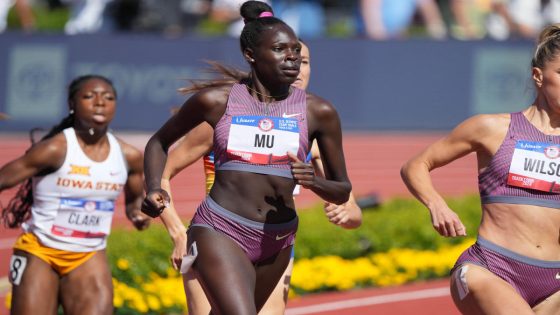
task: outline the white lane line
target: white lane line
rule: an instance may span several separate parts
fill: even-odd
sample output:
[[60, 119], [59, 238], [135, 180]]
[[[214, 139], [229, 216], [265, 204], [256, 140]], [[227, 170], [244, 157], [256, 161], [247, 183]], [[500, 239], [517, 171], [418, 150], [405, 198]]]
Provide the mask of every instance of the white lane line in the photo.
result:
[[17, 238], [0, 238], [0, 250], [9, 249], [11, 249], [15, 243], [15, 242]]
[[389, 303], [422, 299], [449, 296], [450, 292], [448, 287], [441, 287], [443, 288], [426, 289], [401, 293], [389, 294], [363, 298], [346, 300], [319, 304], [301, 307], [288, 308], [286, 312], [287, 315], [297, 315], [321, 313], [321, 312], [352, 308], [364, 306]]

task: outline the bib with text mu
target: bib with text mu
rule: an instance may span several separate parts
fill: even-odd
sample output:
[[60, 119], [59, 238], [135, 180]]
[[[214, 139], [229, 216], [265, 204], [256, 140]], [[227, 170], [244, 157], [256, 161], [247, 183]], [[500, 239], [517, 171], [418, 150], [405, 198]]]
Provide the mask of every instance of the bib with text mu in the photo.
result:
[[299, 129], [297, 119], [263, 116], [233, 116], [230, 129], [227, 146], [227, 153], [229, 158], [233, 160], [239, 160], [256, 164], [287, 164], [289, 161], [287, 151], [297, 155], [299, 147]]
[[71, 198], [60, 198], [60, 206], [50, 232], [56, 235], [80, 238], [98, 238], [106, 237], [110, 232], [113, 213], [115, 206], [115, 201], [99, 201]]
[[508, 174], [507, 184], [513, 186], [560, 194], [560, 145], [551, 143], [541, 142], [537, 142], [522, 140], [517, 140]]

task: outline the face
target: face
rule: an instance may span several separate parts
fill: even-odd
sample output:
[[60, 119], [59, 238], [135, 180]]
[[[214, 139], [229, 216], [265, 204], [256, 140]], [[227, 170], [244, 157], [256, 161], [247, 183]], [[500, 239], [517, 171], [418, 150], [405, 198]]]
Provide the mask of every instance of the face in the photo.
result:
[[294, 86], [301, 89], [306, 90], [309, 83], [311, 70], [310, 63], [310, 55], [309, 48], [303, 43], [301, 43], [302, 47], [301, 48], [301, 63], [299, 75], [293, 85]]
[[116, 106], [116, 97], [112, 86], [103, 80], [94, 78], [84, 82], [72, 98], [69, 104], [75, 113], [77, 127], [101, 129], [107, 128], [114, 117]]
[[275, 82], [287, 84], [292, 84], [296, 79], [299, 74], [301, 61], [301, 45], [294, 33], [288, 26], [280, 24], [262, 33], [260, 43], [253, 51], [247, 49], [245, 53], [248, 60], [255, 60], [252, 64], [255, 71], [261, 82]]

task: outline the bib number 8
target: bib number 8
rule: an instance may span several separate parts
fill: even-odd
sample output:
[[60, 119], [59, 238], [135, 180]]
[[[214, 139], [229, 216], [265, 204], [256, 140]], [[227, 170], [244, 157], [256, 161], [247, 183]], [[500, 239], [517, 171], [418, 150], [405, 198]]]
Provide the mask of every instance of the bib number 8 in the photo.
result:
[[12, 256], [10, 262], [10, 276], [9, 274], [10, 282], [14, 285], [19, 285], [21, 281], [23, 274], [27, 264], [27, 258], [23, 256], [13, 255]]

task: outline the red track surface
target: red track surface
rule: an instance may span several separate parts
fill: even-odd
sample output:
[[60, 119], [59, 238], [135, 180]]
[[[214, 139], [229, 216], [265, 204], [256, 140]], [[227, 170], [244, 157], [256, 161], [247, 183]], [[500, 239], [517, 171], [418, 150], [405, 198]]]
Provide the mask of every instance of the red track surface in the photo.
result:
[[[382, 200], [397, 196], [410, 196], [400, 178], [399, 171], [404, 162], [432, 142], [440, 138], [442, 134], [384, 134], [373, 133], [363, 134], [349, 133], [344, 135], [344, 147], [347, 167], [355, 195], [360, 196], [376, 193]], [[293, 309], [287, 314], [381, 314], [385, 315], [396, 314], [402, 315], [411, 314], [420, 315], [459, 314], [453, 306], [448, 294], [418, 298], [410, 300], [405, 299], [398, 302], [379, 302], [387, 299], [370, 299], [374, 296], [382, 296], [407, 290], [419, 291], [434, 286], [446, 288], [444, 283], [437, 282], [418, 286], [407, 286], [388, 289], [353, 291], [348, 293], [311, 297], [290, 301], [289, 308], [298, 308], [306, 305], [363, 298], [362, 294], [371, 298], [354, 302], [364, 306], [356, 307], [349, 304], [341, 310], [331, 305], [326, 305], [333, 311], [322, 311], [318, 313], [296, 313]], [[476, 191], [476, 160], [473, 154], [440, 169], [433, 172], [433, 183], [443, 195], [450, 196], [457, 196]], [[181, 216], [186, 219], [191, 217], [194, 210], [204, 195], [202, 162], [198, 162], [172, 180], [176, 206]], [[28, 148], [29, 142], [26, 134], [2, 134], [0, 138], [0, 166], [19, 156]], [[0, 228], [0, 277], [7, 276], [11, 246], [19, 231]], [[146, 134], [118, 134], [126, 141], [142, 149], [147, 141]], [[298, 198], [298, 207], [304, 208], [320, 201], [312, 193], [304, 190]], [[121, 201], [114, 218], [114, 224], [127, 224]], [[15, 191], [11, 190], [0, 193], [0, 202], [6, 204]], [[4, 313], [3, 304], [0, 299], [0, 315]], [[341, 302], [335, 302], [339, 305], [347, 305]], [[441, 294], [441, 289], [433, 292]]]

